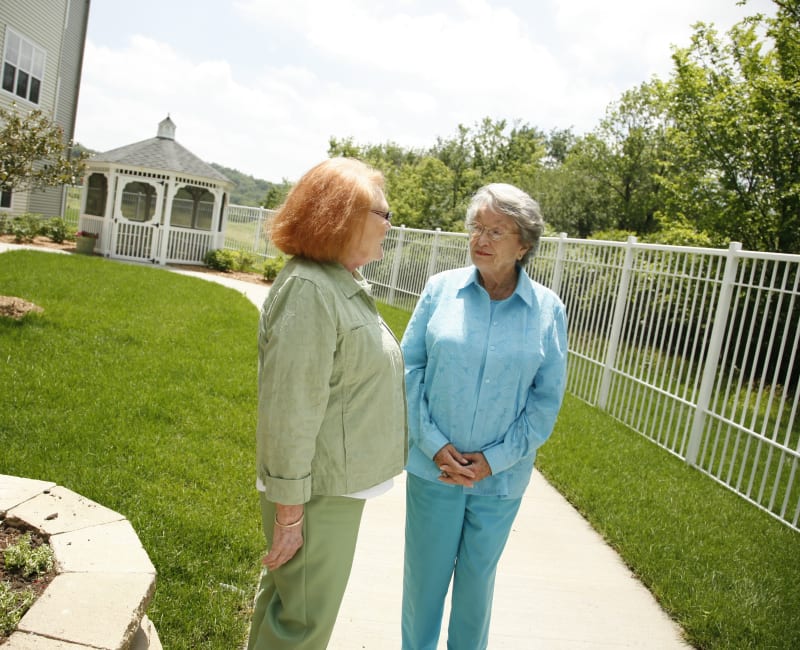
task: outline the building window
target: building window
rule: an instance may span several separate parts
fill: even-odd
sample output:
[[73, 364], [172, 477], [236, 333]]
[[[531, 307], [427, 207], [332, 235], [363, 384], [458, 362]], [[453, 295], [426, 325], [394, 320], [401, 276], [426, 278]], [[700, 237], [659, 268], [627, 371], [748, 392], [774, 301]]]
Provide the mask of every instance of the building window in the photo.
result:
[[12, 192], [9, 190], [0, 190], [0, 208], [11, 208], [11, 202]]
[[4, 90], [35, 104], [39, 104], [42, 81], [44, 76], [45, 60], [45, 51], [7, 27], [6, 34], [2, 76], [2, 86]]

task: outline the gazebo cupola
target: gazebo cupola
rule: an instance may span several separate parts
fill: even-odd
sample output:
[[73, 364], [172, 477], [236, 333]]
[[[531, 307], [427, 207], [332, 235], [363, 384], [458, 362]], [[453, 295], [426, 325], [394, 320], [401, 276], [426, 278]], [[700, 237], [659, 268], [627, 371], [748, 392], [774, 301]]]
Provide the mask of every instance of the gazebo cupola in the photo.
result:
[[207, 251], [223, 247], [229, 193], [235, 187], [229, 179], [186, 149], [175, 140], [176, 125], [168, 116], [159, 123], [156, 137], [97, 154], [87, 161], [87, 173], [79, 229], [100, 233], [97, 250], [106, 256], [159, 263], [203, 263]]
[[176, 125], [174, 124], [168, 114], [166, 118], [159, 123], [158, 128], [157, 137], [160, 138], [172, 140], [175, 140]]

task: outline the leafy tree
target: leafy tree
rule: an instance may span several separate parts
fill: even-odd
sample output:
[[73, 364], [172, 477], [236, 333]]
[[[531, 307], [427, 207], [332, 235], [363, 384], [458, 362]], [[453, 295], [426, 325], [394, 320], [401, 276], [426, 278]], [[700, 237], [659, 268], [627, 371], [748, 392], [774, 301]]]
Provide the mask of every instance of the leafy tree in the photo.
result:
[[71, 157], [84, 154], [86, 155], [83, 157], [89, 157], [97, 152], [94, 150], [88, 148], [78, 142], [75, 142], [71, 149]]
[[537, 128], [525, 124], [515, 123], [508, 134], [508, 141], [506, 146], [503, 166], [498, 168], [496, 172], [487, 176], [484, 181], [506, 182], [518, 186], [536, 198], [540, 179], [548, 149], [547, 139], [544, 133]]
[[356, 158], [361, 159], [364, 153], [361, 147], [354, 143], [352, 137], [350, 137], [340, 140], [332, 137], [329, 139], [328, 156], [331, 157], [339, 157]]
[[546, 154], [543, 162], [546, 166], [551, 167], [556, 166], [565, 162], [567, 155], [576, 142], [576, 137], [568, 127], [567, 129], [552, 129], [546, 139]]
[[84, 173], [87, 154], [83, 152], [71, 158], [70, 143], [65, 142], [62, 128], [51, 121], [43, 111], [38, 109], [23, 114], [13, 102], [9, 109], [0, 107], [0, 189], [23, 191], [67, 184], [75, 184]]
[[445, 230], [460, 230], [463, 223], [463, 213], [458, 214], [451, 208], [451, 191], [453, 184], [453, 173], [440, 159], [426, 155], [414, 164], [402, 165], [394, 177], [390, 193], [392, 209], [398, 214], [394, 222], [412, 227], [427, 229], [441, 228]]
[[503, 171], [507, 166], [509, 154], [509, 138], [506, 134], [507, 123], [503, 119], [495, 121], [486, 116], [472, 131], [468, 129], [467, 133], [471, 132], [472, 160], [472, 167], [477, 170], [482, 178], [492, 178]]
[[465, 197], [470, 195], [481, 186], [480, 171], [475, 168], [473, 156], [475, 148], [470, 138], [471, 130], [463, 125], [458, 125], [455, 137], [448, 140], [438, 139], [430, 153], [441, 161], [453, 174], [448, 207], [450, 212], [453, 216], [465, 202]]
[[[800, 148], [797, 143], [800, 130], [800, 20], [797, 0], [777, 1], [778, 13], [772, 20], [757, 15], [738, 24], [729, 31], [727, 41], [720, 38], [715, 30], [701, 23], [696, 25], [691, 47], [674, 52], [675, 69], [670, 107], [674, 128], [671, 132], [671, 173], [667, 174], [668, 210], [685, 215], [699, 227], [727, 239], [740, 241], [749, 249], [800, 253]], [[773, 47], [759, 39], [759, 28], [764, 25]]]
[[585, 192], [582, 200], [591, 202], [596, 223], [592, 230], [606, 228], [611, 224], [617, 229], [641, 234], [655, 231], [658, 226], [656, 214], [660, 206], [659, 194], [665, 131], [666, 127], [662, 102], [663, 88], [659, 81], [653, 80], [623, 94], [620, 100], [610, 105], [603, 120], [593, 132], [578, 140], [566, 156], [565, 165], [590, 191], [587, 196]]
[[261, 201], [259, 202], [262, 207], [269, 209], [275, 209], [282, 205], [286, 198], [293, 184], [284, 177], [280, 184], [271, 184], [267, 192]]
[[601, 192], [596, 183], [590, 182], [581, 166], [584, 164], [577, 153], [560, 165], [546, 168], [541, 173], [538, 180], [536, 192], [531, 195], [539, 201], [546, 223], [558, 232], [565, 232], [573, 236], [585, 238], [591, 235], [594, 231], [610, 228], [616, 223], [614, 216], [607, 207], [607, 193]]

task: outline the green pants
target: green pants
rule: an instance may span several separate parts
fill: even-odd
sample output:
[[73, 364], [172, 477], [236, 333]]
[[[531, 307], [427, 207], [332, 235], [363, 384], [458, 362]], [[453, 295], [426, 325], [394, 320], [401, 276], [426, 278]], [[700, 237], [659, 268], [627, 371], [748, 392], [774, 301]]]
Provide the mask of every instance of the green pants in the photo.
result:
[[[350, 573], [364, 504], [364, 500], [345, 497], [313, 497], [305, 506], [303, 529], [304, 543], [291, 560], [274, 571], [263, 570], [255, 601], [247, 650], [324, 650], [332, 633]], [[275, 505], [261, 494], [262, 524], [268, 548], [272, 540]]]

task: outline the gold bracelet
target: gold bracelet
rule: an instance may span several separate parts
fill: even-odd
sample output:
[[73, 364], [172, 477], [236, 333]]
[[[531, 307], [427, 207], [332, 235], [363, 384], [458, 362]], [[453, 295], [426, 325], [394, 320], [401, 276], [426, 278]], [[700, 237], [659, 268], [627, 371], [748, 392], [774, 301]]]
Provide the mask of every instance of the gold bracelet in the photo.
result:
[[295, 527], [299, 525], [303, 522], [304, 516], [304, 512], [301, 516], [296, 522], [289, 524], [282, 524], [278, 521], [277, 516], [277, 512], [275, 515], [274, 522], [278, 527], [286, 529]]

